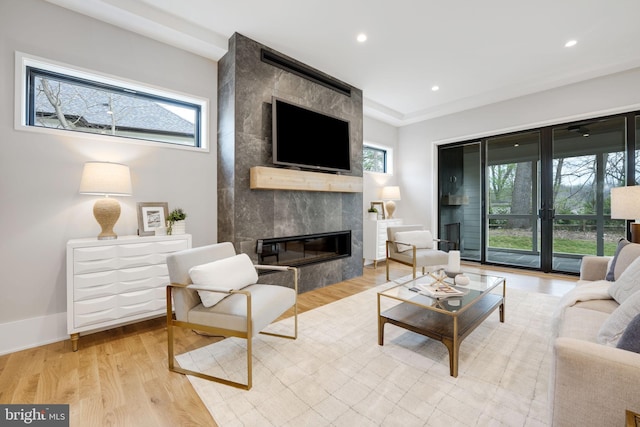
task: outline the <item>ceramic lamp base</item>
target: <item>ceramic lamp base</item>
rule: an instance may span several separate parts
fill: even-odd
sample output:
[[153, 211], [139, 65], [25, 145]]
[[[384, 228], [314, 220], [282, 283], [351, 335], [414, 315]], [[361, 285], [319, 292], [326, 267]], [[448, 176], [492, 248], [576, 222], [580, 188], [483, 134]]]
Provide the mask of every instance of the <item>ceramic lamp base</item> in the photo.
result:
[[121, 212], [121, 208], [119, 202], [112, 198], [105, 197], [95, 202], [93, 209], [94, 216], [102, 229], [101, 233], [97, 236], [98, 240], [102, 240], [117, 239], [117, 234], [112, 230], [119, 217]]
[[387, 201], [385, 204], [385, 206], [387, 213], [387, 219], [392, 219], [393, 217], [393, 215], [396, 209], [396, 205], [395, 202], [391, 201]]

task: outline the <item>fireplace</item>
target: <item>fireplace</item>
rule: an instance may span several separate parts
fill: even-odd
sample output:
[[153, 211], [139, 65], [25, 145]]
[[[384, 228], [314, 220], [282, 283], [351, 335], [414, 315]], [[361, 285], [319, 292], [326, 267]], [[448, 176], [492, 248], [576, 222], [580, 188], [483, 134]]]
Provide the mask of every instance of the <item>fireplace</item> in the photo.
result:
[[351, 231], [332, 232], [274, 238], [258, 239], [256, 245], [256, 250], [259, 264], [297, 266], [324, 262], [351, 256]]

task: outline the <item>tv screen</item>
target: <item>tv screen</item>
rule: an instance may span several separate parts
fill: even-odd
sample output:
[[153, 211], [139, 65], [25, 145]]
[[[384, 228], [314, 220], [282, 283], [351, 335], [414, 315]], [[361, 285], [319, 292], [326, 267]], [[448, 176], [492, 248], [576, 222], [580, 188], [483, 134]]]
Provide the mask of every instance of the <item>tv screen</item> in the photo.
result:
[[350, 171], [350, 152], [349, 121], [344, 120], [287, 102], [281, 99], [273, 98], [272, 120], [273, 130], [273, 160], [274, 164], [329, 171]]

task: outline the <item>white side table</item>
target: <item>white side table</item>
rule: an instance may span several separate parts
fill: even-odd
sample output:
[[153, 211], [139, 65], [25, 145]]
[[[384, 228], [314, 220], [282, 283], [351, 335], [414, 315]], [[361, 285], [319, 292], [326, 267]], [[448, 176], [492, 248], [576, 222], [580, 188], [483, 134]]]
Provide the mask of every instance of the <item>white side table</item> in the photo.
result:
[[392, 226], [402, 225], [402, 219], [395, 219], [375, 220], [365, 219], [363, 222], [363, 256], [364, 260], [372, 260], [374, 264], [374, 268], [377, 268], [377, 261], [386, 259], [386, 251], [387, 227]]

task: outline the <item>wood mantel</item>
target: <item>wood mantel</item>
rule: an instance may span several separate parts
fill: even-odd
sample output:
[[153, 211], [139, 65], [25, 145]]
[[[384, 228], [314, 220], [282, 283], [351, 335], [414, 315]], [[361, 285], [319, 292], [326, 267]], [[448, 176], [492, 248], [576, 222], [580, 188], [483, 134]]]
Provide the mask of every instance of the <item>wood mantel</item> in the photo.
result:
[[250, 169], [250, 189], [280, 190], [318, 191], [331, 192], [350, 192], [357, 193], [363, 191], [363, 181], [362, 177], [339, 175], [324, 173], [303, 171], [279, 168], [257, 166]]

